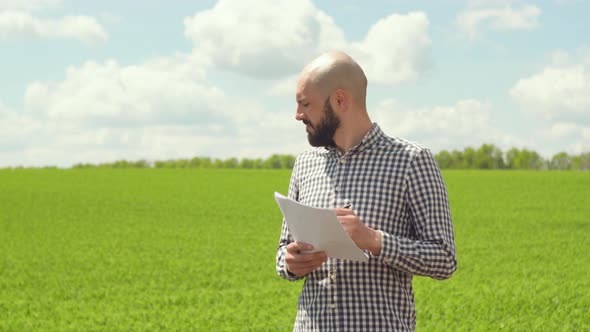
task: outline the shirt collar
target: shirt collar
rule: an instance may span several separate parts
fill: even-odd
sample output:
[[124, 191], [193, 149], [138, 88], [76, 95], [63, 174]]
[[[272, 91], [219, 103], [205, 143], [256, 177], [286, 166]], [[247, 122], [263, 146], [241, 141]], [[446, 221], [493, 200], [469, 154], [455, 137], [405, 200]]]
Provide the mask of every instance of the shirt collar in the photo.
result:
[[[373, 123], [372, 127], [363, 138], [360, 143], [350, 149], [345, 155], [350, 155], [358, 153], [372, 148], [378, 145], [379, 141], [384, 137], [384, 134], [377, 123]], [[328, 152], [337, 156], [341, 156], [339, 150], [335, 147], [324, 147]]]

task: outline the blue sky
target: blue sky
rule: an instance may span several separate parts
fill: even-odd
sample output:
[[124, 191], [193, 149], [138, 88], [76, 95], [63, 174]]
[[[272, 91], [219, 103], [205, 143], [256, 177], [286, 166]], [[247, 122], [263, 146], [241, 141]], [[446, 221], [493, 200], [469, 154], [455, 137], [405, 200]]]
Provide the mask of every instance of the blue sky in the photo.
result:
[[437, 151], [492, 143], [505, 150], [514, 147], [534, 149], [547, 158], [560, 151], [578, 154], [590, 150], [590, 25], [585, 14], [590, 12], [590, 2], [570, 0], [533, 2], [501, 0], [455, 1], [247, 1], [235, 0], [213, 1], [144, 1], [140, 4], [120, 1], [0, 0], [0, 166], [69, 166], [78, 162], [103, 162], [121, 159], [161, 159], [206, 156], [217, 158], [267, 157], [273, 153], [298, 154], [308, 147], [304, 126], [294, 120], [296, 79], [302, 65], [325, 50], [338, 49], [348, 52], [362, 65], [369, 79], [368, 104], [370, 117], [391, 136], [405, 137]]

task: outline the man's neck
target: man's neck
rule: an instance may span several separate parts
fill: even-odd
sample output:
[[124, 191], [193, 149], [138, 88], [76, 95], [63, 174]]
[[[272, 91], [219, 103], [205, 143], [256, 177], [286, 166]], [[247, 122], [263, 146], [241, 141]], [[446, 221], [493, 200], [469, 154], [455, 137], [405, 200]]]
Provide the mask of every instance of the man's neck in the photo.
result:
[[358, 145], [371, 129], [373, 125], [370, 119], [366, 116], [355, 120], [355, 121], [348, 124], [348, 126], [343, 124], [336, 133], [334, 137], [334, 141], [338, 150], [343, 154], [346, 154], [349, 150]]

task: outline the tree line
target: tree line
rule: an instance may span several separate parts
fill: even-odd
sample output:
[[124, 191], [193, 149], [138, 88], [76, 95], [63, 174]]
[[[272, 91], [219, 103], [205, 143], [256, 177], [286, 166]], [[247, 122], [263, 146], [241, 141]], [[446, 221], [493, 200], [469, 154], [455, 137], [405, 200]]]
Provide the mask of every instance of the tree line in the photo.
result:
[[[539, 153], [525, 148], [521, 149], [512, 148], [504, 152], [492, 144], [484, 144], [478, 148], [467, 147], [463, 150], [441, 151], [436, 154], [435, 158], [442, 169], [498, 169], [543, 170], [547, 169], [554, 170], [590, 170], [590, 152], [570, 156], [567, 152], [560, 152], [548, 159], [543, 158]], [[295, 162], [295, 157], [291, 155], [279, 154], [274, 154], [266, 159], [259, 158], [255, 159], [243, 158], [214, 159], [207, 157], [195, 157], [191, 159], [180, 159], [149, 162], [145, 160], [133, 161], [120, 160], [114, 162], [98, 164], [77, 164], [72, 168], [222, 168], [261, 169], [291, 169]]]
[[150, 162], [146, 160], [131, 161], [123, 160], [98, 164], [82, 163], [77, 164], [71, 167], [76, 169], [85, 168], [172, 168], [180, 169], [189, 168], [222, 168], [233, 169], [237, 168], [246, 169], [292, 169], [295, 162], [296, 156], [280, 154], [274, 154], [265, 159], [259, 158], [254, 159], [246, 158], [241, 159], [233, 158], [224, 159], [204, 157], [196, 157], [189, 159], [176, 159]]
[[492, 144], [484, 144], [476, 149], [468, 147], [463, 150], [453, 150], [451, 151], [443, 150], [437, 153], [435, 157], [440, 167], [444, 169], [518, 169], [523, 170], [527, 169], [532, 170], [590, 170], [590, 152], [583, 153], [578, 155], [570, 155], [565, 152], [560, 152], [554, 155], [549, 159], [545, 159], [536, 152], [525, 148], [521, 149], [515, 148], [511, 148], [504, 153], [497, 147]]
[[[590, 152], [583, 153], [578, 155], [570, 155], [565, 152], [559, 152], [547, 160], [536, 152], [525, 148], [521, 149], [512, 148], [504, 152], [492, 144], [484, 144], [478, 148], [467, 147], [462, 150], [443, 150], [437, 153], [435, 157], [441, 169], [504, 169], [535, 170], [590, 170]], [[261, 158], [252, 159], [248, 158], [239, 159], [233, 158], [226, 159], [203, 157], [196, 157], [189, 159], [178, 159], [154, 161], [142, 160], [133, 161], [123, 160], [96, 164], [86, 163], [79, 163], [72, 166], [74, 169], [95, 168], [120, 169], [133, 168], [163, 168], [172, 169], [207, 168], [240, 169], [292, 169], [295, 162], [296, 156], [281, 154], [274, 154], [265, 159]], [[42, 168], [57, 168], [51, 166]]]

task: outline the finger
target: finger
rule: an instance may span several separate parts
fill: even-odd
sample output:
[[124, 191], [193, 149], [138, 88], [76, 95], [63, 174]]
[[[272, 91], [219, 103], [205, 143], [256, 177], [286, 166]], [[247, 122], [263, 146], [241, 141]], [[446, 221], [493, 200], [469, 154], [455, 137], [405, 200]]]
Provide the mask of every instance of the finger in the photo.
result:
[[309, 244], [295, 241], [286, 246], [287, 252], [289, 252], [295, 254], [300, 253], [298, 252], [308, 250], [313, 250], [313, 246]]
[[337, 216], [350, 215], [354, 215], [354, 211], [350, 209], [346, 208], [336, 208], [334, 210]]
[[303, 276], [315, 270], [321, 266], [327, 259], [317, 259], [303, 262], [295, 260], [286, 259], [286, 265], [288, 270], [295, 274], [299, 276]]
[[314, 249], [313, 245], [307, 243], [301, 242], [296, 241], [297, 247], [298, 247], [300, 251], [310, 251]]
[[291, 262], [287, 261], [287, 264], [290, 269], [299, 270], [309, 270], [309, 269], [313, 270], [320, 266], [324, 261], [325, 260], [319, 259], [315, 259], [313, 260], [304, 262], [298, 261]]
[[289, 262], [306, 264], [311, 262], [318, 261], [323, 261], [327, 260], [327, 257], [324, 251], [320, 252], [318, 252], [303, 254], [298, 253], [292, 254], [294, 253], [288, 253], [285, 259], [289, 261]]
[[310, 253], [306, 254], [302, 254], [298, 255], [300, 258], [302, 262], [315, 262], [317, 261], [322, 262], [327, 260], [327, 255], [322, 251], [318, 252]]
[[348, 225], [355, 224], [357, 219], [354, 215], [346, 215], [342, 216], [337, 216], [338, 221], [343, 225]]

